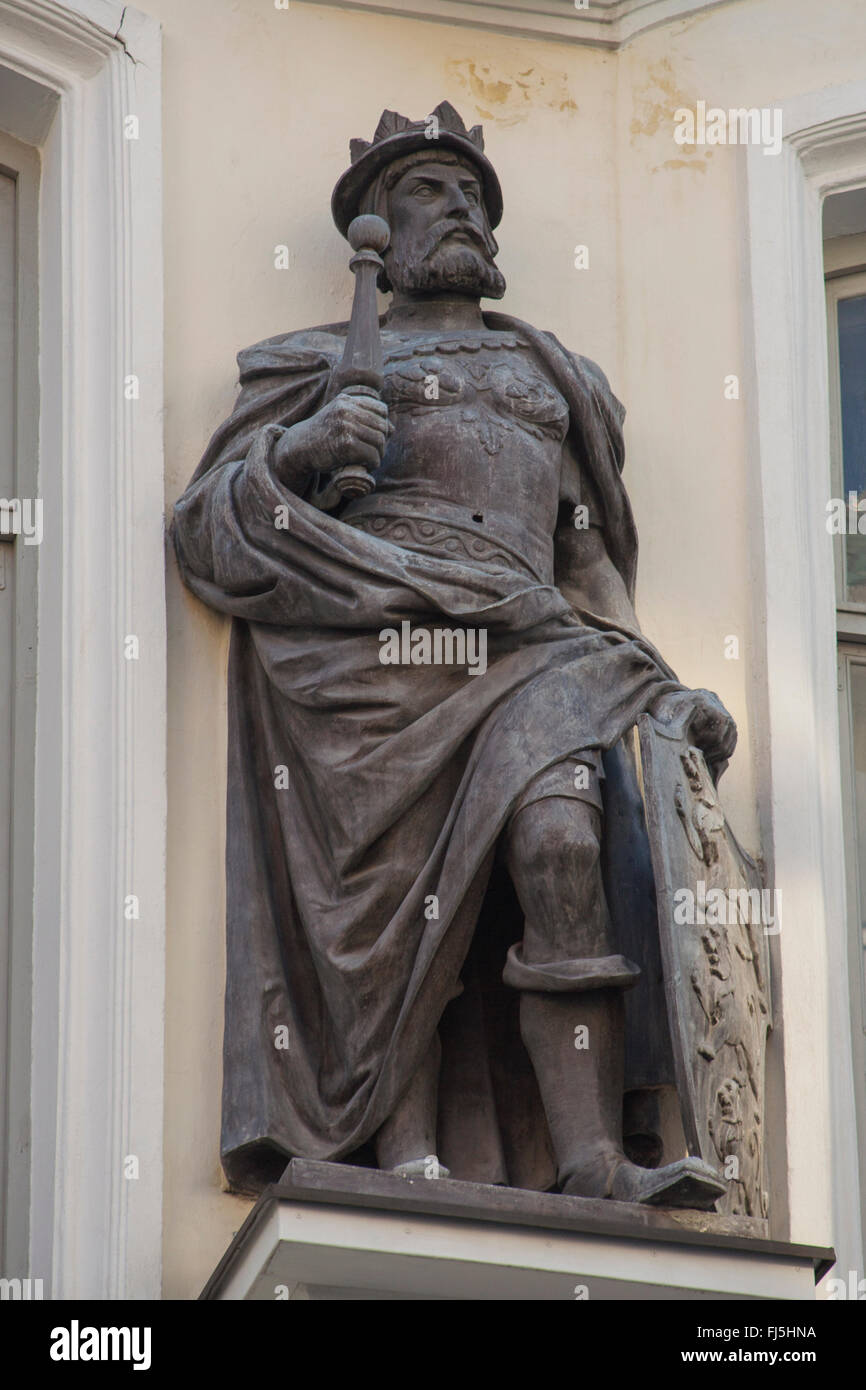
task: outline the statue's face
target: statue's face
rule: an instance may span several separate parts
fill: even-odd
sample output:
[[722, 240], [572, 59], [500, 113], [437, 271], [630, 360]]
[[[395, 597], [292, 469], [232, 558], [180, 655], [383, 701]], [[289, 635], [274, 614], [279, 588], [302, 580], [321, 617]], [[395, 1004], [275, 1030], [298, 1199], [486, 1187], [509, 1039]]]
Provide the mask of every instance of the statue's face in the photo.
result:
[[410, 167], [390, 190], [388, 213], [392, 242], [384, 260], [391, 284], [396, 290], [412, 293], [434, 293], [446, 291], [477, 297], [502, 297], [506, 284], [494, 261], [497, 248], [486, 217], [480, 181], [469, 166], [461, 163], [443, 163], [433, 159]]
[[[483, 239], [486, 232], [481, 187], [478, 178], [463, 164], [431, 162], [411, 167], [391, 190], [390, 201], [392, 229], [396, 228], [399, 235], [418, 237], [444, 219], [471, 224], [477, 239]], [[457, 238], [467, 238], [472, 234], [465, 230], [452, 234]]]

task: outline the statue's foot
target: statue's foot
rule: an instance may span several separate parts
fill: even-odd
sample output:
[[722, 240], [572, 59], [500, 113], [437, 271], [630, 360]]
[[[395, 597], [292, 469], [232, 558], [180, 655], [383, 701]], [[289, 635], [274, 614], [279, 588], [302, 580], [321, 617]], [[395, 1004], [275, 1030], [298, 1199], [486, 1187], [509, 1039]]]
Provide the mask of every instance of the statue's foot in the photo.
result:
[[392, 1174], [406, 1178], [416, 1178], [420, 1177], [429, 1179], [448, 1178], [450, 1174], [450, 1170], [440, 1163], [435, 1154], [424, 1157], [418, 1158], [399, 1163], [389, 1169]]
[[683, 1208], [710, 1211], [714, 1209], [716, 1201], [725, 1194], [726, 1185], [712, 1167], [697, 1157], [690, 1156], [657, 1169], [646, 1169], [637, 1166], [621, 1155], [608, 1155], [605, 1174], [597, 1162], [567, 1180], [562, 1190], [567, 1195], [608, 1198], [615, 1201], [673, 1208]]

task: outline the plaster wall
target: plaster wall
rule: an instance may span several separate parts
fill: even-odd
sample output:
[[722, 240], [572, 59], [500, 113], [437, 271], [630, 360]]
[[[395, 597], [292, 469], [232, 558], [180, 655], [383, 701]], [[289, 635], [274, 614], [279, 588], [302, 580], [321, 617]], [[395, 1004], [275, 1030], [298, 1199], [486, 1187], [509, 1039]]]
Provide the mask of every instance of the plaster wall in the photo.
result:
[[[762, 616], [748, 418], [750, 378], [744, 149], [724, 147], [685, 150], [673, 141], [673, 111], [702, 99], [720, 106], [776, 106], [803, 92], [855, 80], [863, 72], [866, 26], [859, 0], [745, 0], [648, 32], [618, 52], [291, 0], [287, 12], [260, 0], [146, 0], [146, 9], [163, 24], [166, 326], [166, 501], [169, 508], [185, 485], [210, 435], [233, 406], [236, 350], [279, 331], [347, 317], [352, 297], [346, 246], [329, 220], [330, 189], [347, 162], [349, 136], [371, 136], [383, 106], [419, 118], [447, 97], [470, 125], [480, 120], [505, 193], [500, 263], [510, 285], [503, 308], [555, 332], [568, 346], [599, 361], [628, 410], [626, 475], [642, 541], [638, 608], [645, 630], [686, 682], [716, 689], [740, 724], [741, 746], [723, 785], [729, 812], [745, 845], [757, 846]], [[164, 1288], [166, 1297], [195, 1297], [248, 1209], [248, 1203], [222, 1193], [218, 1149], [224, 959], [225, 671], [229, 626], [183, 591], [169, 556], [168, 937]], [[815, 1242], [830, 1239], [825, 1091], [820, 1062], [787, 1098], [789, 1131], [798, 1136], [795, 1238]], [[739, 376], [740, 400], [725, 400], [724, 378]], [[273, 249], [286, 244], [291, 268], [275, 270]], [[589, 269], [573, 266], [578, 243], [589, 249]], [[740, 642], [736, 660], [724, 655], [731, 636]]]

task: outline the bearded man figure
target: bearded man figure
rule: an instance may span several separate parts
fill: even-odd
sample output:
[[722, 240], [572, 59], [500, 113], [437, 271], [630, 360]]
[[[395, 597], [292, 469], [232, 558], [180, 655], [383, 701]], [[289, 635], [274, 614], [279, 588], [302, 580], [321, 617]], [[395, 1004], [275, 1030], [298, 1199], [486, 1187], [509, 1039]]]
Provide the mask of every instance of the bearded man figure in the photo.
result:
[[[438, 1162], [456, 1178], [627, 1201], [710, 1208], [725, 1188], [715, 1172], [694, 1156], [653, 1168], [625, 1155], [622, 1095], [670, 1080], [659, 1028], [645, 1022], [663, 1010], [652, 884], [630, 737], [639, 714], [686, 722], [691, 738], [717, 766], [733, 751], [735, 724], [713, 694], [687, 690], [640, 632], [633, 606], [637, 538], [621, 475], [623, 412], [600, 369], [525, 323], [480, 309], [480, 300], [505, 294], [493, 232], [503, 211], [500, 187], [480, 136], [445, 102], [424, 122], [385, 112], [371, 143], [352, 141], [352, 165], [335, 187], [332, 209], [342, 233], [358, 213], [382, 215], [392, 230], [380, 285], [393, 296], [380, 327], [386, 374], [382, 399], [331, 389], [348, 332], [344, 323], [274, 337], [239, 354], [242, 393], [175, 509], [174, 538], [183, 580], [208, 605], [231, 616], [227, 866], [227, 974], [222, 1159], [233, 1188], [253, 1192], [278, 1177], [291, 1156], [360, 1162], [411, 1177]], [[423, 664], [424, 635], [444, 629], [485, 636], [487, 665]], [[327, 480], [341, 466], [362, 461], [376, 484], [368, 495], [342, 501]], [[412, 633], [409, 661], [384, 665], [382, 635], [394, 629]], [[625, 992], [636, 985], [630, 1056], [627, 1079]]]

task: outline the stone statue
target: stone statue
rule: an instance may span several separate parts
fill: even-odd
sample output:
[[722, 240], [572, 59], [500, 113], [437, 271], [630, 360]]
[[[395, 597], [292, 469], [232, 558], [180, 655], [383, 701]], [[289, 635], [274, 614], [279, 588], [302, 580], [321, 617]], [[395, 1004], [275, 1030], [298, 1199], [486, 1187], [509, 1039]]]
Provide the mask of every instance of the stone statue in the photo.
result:
[[[505, 294], [493, 231], [502, 216], [502, 191], [481, 139], [446, 102], [422, 122], [385, 111], [371, 143], [352, 141], [352, 163], [333, 191], [333, 218], [357, 249], [354, 320], [280, 335], [239, 353], [241, 394], [175, 509], [174, 540], [183, 580], [205, 604], [232, 616], [227, 835], [228, 941], [222, 1159], [233, 1188], [253, 1193], [279, 1176], [291, 1156], [361, 1163], [409, 1176], [422, 1172], [618, 1201], [711, 1208], [726, 1188], [712, 1164], [693, 1154], [663, 1166], [652, 1124], [630, 1149], [623, 1136], [623, 1092], [639, 1102], [671, 1078], [648, 843], [635, 772], [634, 725], [648, 711], [660, 727], [679, 722], [716, 776], [735, 747], [735, 723], [712, 693], [687, 690], [641, 632], [633, 608], [637, 537], [623, 482], [622, 408], [597, 365], [568, 351], [551, 335], [479, 304]], [[375, 276], [391, 303], [381, 322], [371, 317]], [[644, 1001], [627, 1015], [627, 992]]]

